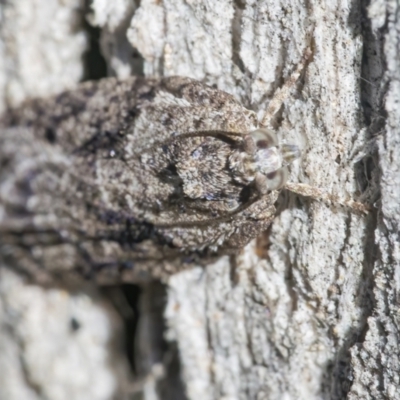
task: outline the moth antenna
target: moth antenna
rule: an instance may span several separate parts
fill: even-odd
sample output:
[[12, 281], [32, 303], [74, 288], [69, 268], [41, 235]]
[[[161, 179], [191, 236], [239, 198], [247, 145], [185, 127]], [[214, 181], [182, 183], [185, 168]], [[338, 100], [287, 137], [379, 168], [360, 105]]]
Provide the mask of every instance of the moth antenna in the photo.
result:
[[207, 226], [217, 224], [223, 222], [230, 221], [238, 214], [243, 211], [247, 208], [252, 204], [260, 199], [259, 197], [253, 200], [252, 200], [232, 211], [228, 212], [220, 217], [201, 220], [189, 220], [176, 222], [166, 223], [160, 223], [154, 222], [154, 226], [158, 228], [174, 228], [189, 227], [191, 228], [197, 226]]
[[[180, 135], [179, 134], [179, 138], [201, 137], [215, 137], [217, 138], [221, 136], [227, 136], [244, 137], [245, 133], [236, 132], [232, 131], [214, 130], [209, 130], [205, 131], [200, 131], [186, 132]], [[172, 138], [175, 139], [177, 138]]]
[[312, 50], [308, 47], [305, 51], [302, 58], [301, 62], [297, 66], [295, 70], [286, 81], [282, 87], [276, 90], [273, 97], [270, 102], [261, 121], [261, 126], [268, 126], [274, 116], [279, 110], [286, 99], [290, 96], [290, 92], [293, 86], [295, 85], [312, 54]]
[[221, 140], [221, 136], [229, 137], [233, 137], [244, 138], [246, 134], [245, 133], [225, 131], [221, 130], [208, 130], [206, 131], [197, 131], [187, 132], [183, 133], [178, 136], [171, 137], [163, 140], [159, 142], [153, 143], [146, 151], [150, 151], [158, 147], [164, 145], [168, 145], [178, 139], [176, 138], [182, 139], [198, 137], [213, 137]]
[[339, 196], [328, 193], [325, 190], [318, 188], [305, 184], [289, 182], [286, 182], [285, 187], [288, 190], [292, 192], [300, 195], [306, 197], [312, 198], [313, 200], [322, 201], [328, 204], [338, 204], [340, 205], [362, 213], [367, 214], [372, 210], [370, 205], [366, 204], [349, 199], [344, 199], [339, 197]]

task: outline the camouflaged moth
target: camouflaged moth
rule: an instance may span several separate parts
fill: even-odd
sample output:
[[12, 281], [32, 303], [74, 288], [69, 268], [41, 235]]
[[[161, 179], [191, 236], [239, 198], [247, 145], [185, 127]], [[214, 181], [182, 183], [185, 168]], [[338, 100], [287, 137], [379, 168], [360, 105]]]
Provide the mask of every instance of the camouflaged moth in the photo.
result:
[[[287, 183], [287, 165], [300, 155], [296, 145], [280, 145], [274, 133], [259, 123], [255, 113], [244, 108], [231, 95], [188, 78], [176, 77], [153, 79], [133, 77], [123, 81], [112, 78], [82, 84], [76, 89], [51, 98], [31, 100], [19, 108], [8, 112], [1, 120], [0, 153], [0, 254], [4, 263], [16, 266], [43, 280], [50, 273], [71, 270], [102, 280], [137, 281], [170, 273], [185, 267], [187, 262], [238, 250], [268, 227], [275, 216], [275, 204], [281, 187], [291, 185], [290, 189], [307, 195], [309, 188]], [[277, 99], [271, 101], [268, 113], [272, 115], [281, 106], [284, 90]], [[304, 65], [300, 65], [296, 70], [298, 75]]]

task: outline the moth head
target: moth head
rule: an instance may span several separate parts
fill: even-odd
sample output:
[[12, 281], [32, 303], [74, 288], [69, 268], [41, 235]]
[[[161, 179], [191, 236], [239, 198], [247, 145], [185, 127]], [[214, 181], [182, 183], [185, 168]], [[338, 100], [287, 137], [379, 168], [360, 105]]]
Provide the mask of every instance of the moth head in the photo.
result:
[[234, 175], [235, 180], [247, 184], [253, 182], [260, 193], [264, 194], [273, 190], [277, 190], [283, 187], [287, 181], [288, 173], [287, 166], [300, 156], [300, 151], [297, 146], [285, 144], [280, 145], [274, 132], [267, 129], [259, 129], [250, 133], [244, 137], [241, 150], [235, 152], [230, 156], [229, 163], [230, 168]]

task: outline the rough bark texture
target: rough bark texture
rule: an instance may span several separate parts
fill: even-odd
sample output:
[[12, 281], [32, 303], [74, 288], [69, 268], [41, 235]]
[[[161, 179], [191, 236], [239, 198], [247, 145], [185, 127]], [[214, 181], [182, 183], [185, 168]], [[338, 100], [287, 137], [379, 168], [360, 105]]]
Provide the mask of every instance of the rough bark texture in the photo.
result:
[[[179, 75], [192, 77], [232, 93], [248, 108], [262, 115], [270, 99], [293, 70], [308, 46], [314, 53], [303, 77], [274, 122], [280, 140], [300, 145], [303, 157], [291, 169], [290, 179], [326, 189], [338, 195], [356, 198], [376, 205], [368, 216], [283, 193], [280, 210], [270, 230], [235, 258], [223, 258], [206, 268], [195, 268], [173, 276], [163, 288], [153, 284], [143, 288], [141, 322], [137, 333], [136, 372], [146, 376], [138, 384], [145, 399], [334, 399], [399, 399], [399, 322], [397, 309], [400, 266], [399, 232], [400, 208], [400, 57], [400, 8], [396, 0], [307, 2], [279, 1], [212, 1], [142, 0], [137, 7], [130, 0], [92, 1], [90, 22], [101, 29], [101, 45], [111, 74], [122, 77], [142, 71], [146, 75]], [[128, 375], [121, 347], [109, 344], [120, 339], [120, 321], [91, 286], [72, 290], [55, 288], [48, 290], [26, 283], [18, 276], [0, 269], [0, 399], [98, 399], [121, 398]], [[10, 0], [0, 4], [0, 107], [17, 103], [26, 96], [52, 94], [78, 81], [83, 75], [82, 55], [86, 48], [82, 27], [86, 12], [79, 0], [38, 2]], [[177, 353], [183, 385], [179, 385]], [[159, 332], [165, 323], [165, 342]]]

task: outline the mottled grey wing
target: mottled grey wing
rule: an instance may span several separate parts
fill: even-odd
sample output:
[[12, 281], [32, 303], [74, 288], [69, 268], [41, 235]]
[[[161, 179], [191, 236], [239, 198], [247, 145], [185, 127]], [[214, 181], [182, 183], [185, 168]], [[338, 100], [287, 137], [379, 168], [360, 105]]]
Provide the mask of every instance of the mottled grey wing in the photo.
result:
[[245, 133], [257, 127], [255, 115], [238, 104], [232, 96], [187, 78], [172, 77], [164, 79], [131, 78], [125, 81], [113, 79], [86, 83], [76, 89], [48, 99], [32, 100], [18, 109], [9, 111], [1, 120], [0, 153], [0, 217], [1, 257], [9, 263], [39, 275], [44, 271], [57, 272], [76, 269], [88, 277], [104, 275], [134, 280], [144, 279], [149, 275], [158, 276], [177, 263], [184, 266], [186, 261], [223, 250], [240, 248], [269, 225], [274, 213], [275, 193], [260, 200], [250, 189], [233, 181], [226, 160], [239, 144], [239, 140], [228, 136], [195, 136], [186, 133], [212, 130]]

